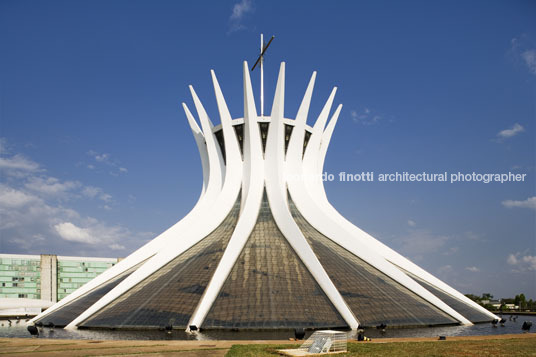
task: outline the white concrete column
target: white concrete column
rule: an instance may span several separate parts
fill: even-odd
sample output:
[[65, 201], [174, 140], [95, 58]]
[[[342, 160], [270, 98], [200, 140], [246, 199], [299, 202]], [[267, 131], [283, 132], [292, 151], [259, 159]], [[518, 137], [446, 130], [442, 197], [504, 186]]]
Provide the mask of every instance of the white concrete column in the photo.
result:
[[57, 302], [57, 256], [53, 255], [41, 254], [40, 271], [41, 297], [42, 300], [46, 300], [54, 302]]

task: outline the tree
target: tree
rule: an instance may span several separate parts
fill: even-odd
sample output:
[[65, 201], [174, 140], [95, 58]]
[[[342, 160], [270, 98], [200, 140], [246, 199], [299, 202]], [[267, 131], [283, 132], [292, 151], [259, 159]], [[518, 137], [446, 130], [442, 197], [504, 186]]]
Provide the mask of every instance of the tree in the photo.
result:
[[482, 295], [482, 300], [491, 300], [493, 299], [493, 295], [489, 293], [485, 293], [483, 294]]
[[522, 293], [520, 294], [515, 296], [514, 303], [515, 305], [519, 306], [520, 309], [525, 309], [526, 307], [526, 298], [524, 294]]
[[531, 299], [529, 299], [529, 302], [528, 300], [526, 308], [532, 311], [536, 310], [536, 303]]

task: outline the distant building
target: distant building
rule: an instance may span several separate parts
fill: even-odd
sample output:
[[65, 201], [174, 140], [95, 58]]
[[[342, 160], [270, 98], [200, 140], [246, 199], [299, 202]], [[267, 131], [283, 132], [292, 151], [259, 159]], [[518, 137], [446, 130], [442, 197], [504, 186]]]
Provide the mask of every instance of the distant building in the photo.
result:
[[50, 255], [34, 255], [0, 254], [0, 299], [18, 298], [23, 299], [38, 299], [55, 302], [59, 301], [118, 262], [119, 258], [74, 257]]
[[502, 304], [500, 300], [482, 300], [482, 303], [486, 305], [488, 304], [492, 306], [494, 309], [498, 310]]

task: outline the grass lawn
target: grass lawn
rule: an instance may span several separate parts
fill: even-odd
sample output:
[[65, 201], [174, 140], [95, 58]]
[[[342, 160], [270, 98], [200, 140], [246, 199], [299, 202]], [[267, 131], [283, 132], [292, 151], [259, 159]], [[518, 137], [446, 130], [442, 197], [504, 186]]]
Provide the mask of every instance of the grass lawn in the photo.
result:
[[[378, 343], [360, 342], [348, 342], [348, 353], [343, 356], [440, 356], [536, 356], [536, 338], [527, 338], [525, 339], [501, 339], [479, 340], [453, 341], [407, 342]], [[281, 349], [296, 348], [300, 345], [234, 345], [225, 356], [249, 356], [253, 357], [262, 356], [277, 356], [278, 354], [276, 350]]]

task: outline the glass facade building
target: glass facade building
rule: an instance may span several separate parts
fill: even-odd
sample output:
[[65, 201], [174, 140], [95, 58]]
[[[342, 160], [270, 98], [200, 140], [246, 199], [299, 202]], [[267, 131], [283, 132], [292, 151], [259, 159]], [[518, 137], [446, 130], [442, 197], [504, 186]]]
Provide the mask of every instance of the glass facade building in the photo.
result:
[[68, 295], [112, 266], [117, 262], [117, 259], [104, 259], [100, 260], [94, 258], [89, 260], [79, 257], [58, 257], [57, 271], [58, 277], [58, 291], [57, 293], [58, 301]]
[[118, 262], [118, 258], [73, 257], [49, 255], [32, 255], [0, 254], [0, 298], [23, 298], [59, 301]]
[[0, 298], [20, 298], [41, 299], [41, 281], [40, 266], [41, 260], [39, 255], [14, 255], [0, 254]]

